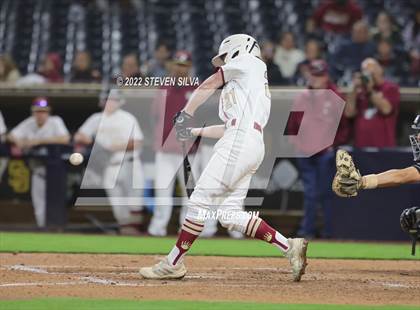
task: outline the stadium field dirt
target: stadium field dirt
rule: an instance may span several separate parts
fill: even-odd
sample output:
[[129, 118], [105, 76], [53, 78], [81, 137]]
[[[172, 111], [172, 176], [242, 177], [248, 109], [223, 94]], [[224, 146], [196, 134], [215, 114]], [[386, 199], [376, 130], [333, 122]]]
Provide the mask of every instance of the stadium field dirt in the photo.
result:
[[151, 255], [89, 254], [34, 253], [0, 253], [1, 270], [0, 285], [0, 301], [45, 298], [71, 298], [137, 300], [223, 301], [293, 304], [388, 305], [420, 305], [420, 265], [418, 261], [398, 260], [310, 259], [306, 274], [300, 283], [292, 283], [287, 260], [280, 257], [235, 257], [191, 256], [185, 260], [190, 271], [183, 280], [171, 281], [153, 281], [141, 279], [138, 273], [138, 267], [155, 263], [161, 256]]

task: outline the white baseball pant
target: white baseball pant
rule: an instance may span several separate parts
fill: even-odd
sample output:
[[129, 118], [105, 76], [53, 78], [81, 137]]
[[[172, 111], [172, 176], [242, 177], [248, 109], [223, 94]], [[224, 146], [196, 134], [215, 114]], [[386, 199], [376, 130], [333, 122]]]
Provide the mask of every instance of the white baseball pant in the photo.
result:
[[226, 130], [224, 135], [216, 144], [214, 148], [214, 153], [207, 166], [201, 176], [189, 201], [186, 217], [196, 222], [203, 222], [202, 215], [209, 211], [213, 212], [219, 210], [223, 212], [224, 216], [218, 218], [221, 225], [229, 230], [244, 233], [251, 215], [243, 210], [243, 204], [247, 194], [252, 177], [260, 165], [264, 157], [264, 143], [262, 133], [253, 128], [244, 130], [231, 127]]
[[[183, 223], [185, 216], [188, 199], [185, 187], [183, 173], [183, 155], [176, 153], [157, 152], [155, 159], [155, 198], [156, 202], [153, 215], [148, 229], [148, 233], [154, 236], [167, 236], [167, 226], [171, 217], [173, 206], [173, 190], [176, 178], [177, 178], [183, 193], [182, 202], [182, 206], [179, 219], [180, 223]], [[189, 155], [189, 160], [191, 164], [192, 173], [195, 178], [199, 175], [199, 171], [198, 166], [195, 162], [195, 155]]]
[[41, 166], [32, 169], [31, 184], [31, 195], [34, 211], [36, 222], [38, 227], [46, 227], [46, 168]]
[[[114, 165], [110, 164], [104, 171], [104, 185], [112, 207], [113, 214], [117, 222], [121, 226], [126, 226], [140, 224], [142, 220], [141, 210], [143, 209], [143, 199], [144, 175], [141, 162], [139, 158], [132, 158], [124, 159], [121, 165]], [[111, 182], [115, 181], [115, 176], [117, 176], [115, 186], [112, 188], [107, 188], [112, 186]], [[127, 199], [129, 199], [129, 203], [127, 203]]]
[[[200, 171], [202, 173], [209, 162], [213, 154], [214, 145], [201, 144], [199, 148], [198, 155], [197, 153], [196, 159], [199, 165]], [[217, 225], [218, 223], [218, 219], [210, 218], [205, 221], [203, 230], [199, 236], [203, 238], [208, 238], [212, 237], [216, 234], [218, 229]], [[240, 233], [235, 231], [228, 231], [229, 235], [233, 238], [241, 238], [244, 236]], [[243, 210], [243, 205], [242, 208]]]

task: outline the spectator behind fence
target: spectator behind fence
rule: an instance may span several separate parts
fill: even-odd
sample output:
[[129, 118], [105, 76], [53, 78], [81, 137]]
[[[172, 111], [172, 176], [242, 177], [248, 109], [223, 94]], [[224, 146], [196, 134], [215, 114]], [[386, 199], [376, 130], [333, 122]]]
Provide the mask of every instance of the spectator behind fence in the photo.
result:
[[354, 143], [355, 147], [392, 147], [396, 146], [396, 126], [400, 103], [400, 93], [399, 86], [391, 82], [384, 79], [384, 71], [380, 64], [373, 58], [368, 58], [363, 61], [361, 68], [362, 71], [355, 74], [353, 80], [353, 88], [348, 95], [345, 110], [345, 115], [350, 118], [354, 118]]
[[373, 35], [372, 38], [377, 45], [381, 40], [388, 40], [396, 49], [403, 50], [402, 41], [399, 30], [396, 24], [391, 16], [387, 12], [383, 11], [378, 14], [376, 21], [376, 27], [372, 30]]
[[62, 68], [62, 63], [60, 55], [57, 53], [52, 52], [45, 55], [45, 56], [38, 69], [38, 73], [45, 78], [47, 82], [52, 83], [62, 83], [63, 81]]
[[283, 77], [290, 80], [295, 74], [297, 66], [300, 62], [304, 60], [304, 53], [295, 46], [295, 41], [293, 33], [289, 32], [284, 32], [281, 37], [280, 44], [276, 47], [276, 51], [274, 57], [274, 62], [279, 66], [281, 73]]
[[[318, 202], [323, 209], [324, 217], [323, 230], [321, 234], [324, 238], [328, 238], [332, 237], [332, 202], [333, 194], [330, 186], [335, 172], [335, 154], [334, 147], [347, 143], [350, 131], [348, 119], [344, 115], [341, 119], [333, 145], [308, 158], [298, 158], [297, 162], [304, 187], [304, 215], [298, 235], [307, 238], [314, 238], [316, 234], [316, 217]], [[327, 65], [324, 60], [314, 60], [310, 62], [309, 69], [308, 89], [312, 89], [316, 91], [307, 91], [297, 98], [294, 104], [294, 111], [305, 110], [306, 122], [311, 124], [311, 128], [318, 129], [320, 122], [329, 122], [338, 113], [342, 113], [342, 106], [338, 104], [339, 100], [333, 100], [329, 97], [330, 93], [321, 91], [323, 89], [329, 89], [340, 97], [343, 97], [340, 93], [337, 87], [329, 78]], [[314, 144], [316, 139], [322, 139], [323, 133], [319, 130], [317, 138], [311, 137], [305, 138], [305, 137], [294, 139], [296, 148], [300, 151], [306, 151], [309, 145], [309, 149]], [[289, 135], [293, 136], [298, 133], [301, 125], [302, 117], [297, 114], [291, 114], [288, 129]]]
[[338, 48], [336, 52], [331, 56], [329, 62], [332, 67], [331, 70], [334, 78], [337, 79], [347, 70], [351, 70], [353, 72], [358, 70], [362, 61], [368, 57], [372, 57], [375, 53], [375, 44], [369, 40], [369, 29], [367, 24], [363, 21], [358, 21], [353, 26], [351, 40], [343, 42]]
[[274, 63], [275, 47], [274, 43], [270, 41], [264, 41], [261, 46], [261, 54], [262, 60], [266, 63], [267, 69], [267, 73], [268, 77], [269, 85], [282, 85], [286, 84], [286, 82], [283, 77], [280, 71], [280, 69], [276, 63]]
[[140, 67], [138, 58], [136, 54], [134, 53], [129, 53], [123, 57], [121, 68], [121, 74], [123, 78], [130, 77], [143, 77], [143, 76], [140, 71]]
[[91, 57], [90, 53], [86, 51], [77, 51], [74, 58], [71, 75], [70, 82], [75, 83], [81, 83], [98, 82], [100, 79], [100, 74], [98, 70], [92, 68], [92, 64]]
[[16, 84], [20, 86], [25, 85], [37, 84], [50, 83], [63, 83], [62, 68], [62, 64], [61, 59], [58, 53], [47, 53], [42, 59], [41, 63], [40, 63], [36, 72], [29, 73], [18, 80], [17, 80]]
[[323, 58], [322, 57], [322, 50], [320, 42], [314, 39], [311, 39], [306, 42], [305, 47], [305, 59], [298, 65], [298, 69], [295, 76], [296, 84], [300, 86], [306, 85], [308, 80], [310, 76], [309, 68], [311, 61]]
[[404, 45], [406, 49], [409, 53], [410, 63], [410, 74], [408, 78], [408, 84], [415, 86], [420, 87], [420, 8], [415, 13], [414, 17], [412, 21], [408, 23], [403, 32]]
[[171, 53], [169, 48], [167, 44], [161, 41], [156, 47], [154, 54], [154, 59], [149, 60], [144, 71], [146, 72], [147, 76], [154, 77], [164, 77], [168, 75], [168, 63]]
[[312, 32], [318, 29], [329, 32], [340, 34], [346, 34], [350, 32], [354, 23], [362, 18], [363, 13], [360, 7], [352, 0], [324, 0], [315, 10], [312, 18], [308, 20], [307, 29], [308, 32]]
[[405, 55], [401, 53], [399, 55], [394, 51], [392, 43], [388, 40], [382, 38], [377, 45], [377, 52], [375, 58], [379, 63], [382, 67], [384, 71], [384, 76], [386, 79], [396, 83], [400, 83], [403, 79], [408, 71], [408, 67]]
[[0, 55], [0, 83], [13, 83], [17, 81], [20, 77], [20, 73], [15, 63], [11, 57], [11, 56], [7, 54], [2, 54], [4, 55]]
[[[50, 116], [50, 107], [46, 98], [41, 97], [35, 99], [31, 107], [32, 115], [17, 125], [9, 134], [8, 140], [15, 145], [18, 149], [27, 150], [40, 145], [51, 144], [68, 144], [70, 139], [69, 133], [62, 119], [58, 116]], [[36, 160], [31, 160], [30, 164], [32, 173], [31, 186], [31, 192], [32, 202], [34, 209], [35, 217], [38, 227], [46, 227], [46, 195], [47, 191], [46, 184], [46, 170], [45, 165]]]
[[411, 50], [415, 49], [415, 50], [419, 51], [420, 47], [420, 9], [417, 9], [414, 15], [414, 18], [408, 23], [407, 24], [403, 31], [403, 37], [405, 46], [407, 50]]

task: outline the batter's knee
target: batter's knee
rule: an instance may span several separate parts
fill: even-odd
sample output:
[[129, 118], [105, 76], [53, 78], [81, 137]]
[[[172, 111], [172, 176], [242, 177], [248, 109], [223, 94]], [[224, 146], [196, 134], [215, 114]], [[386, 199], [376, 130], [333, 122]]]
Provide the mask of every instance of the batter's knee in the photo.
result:
[[185, 214], [185, 218], [191, 220], [195, 222], [201, 222], [199, 223], [205, 222], [209, 208], [206, 207], [201, 205], [195, 205], [190, 203], [192, 202], [189, 202], [186, 213]]
[[223, 214], [218, 215], [218, 219], [221, 225], [225, 228], [231, 231], [237, 231], [243, 233], [245, 233], [246, 226], [251, 217], [251, 215], [247, 212], [240, 210], [230, 210], [222, 213]]

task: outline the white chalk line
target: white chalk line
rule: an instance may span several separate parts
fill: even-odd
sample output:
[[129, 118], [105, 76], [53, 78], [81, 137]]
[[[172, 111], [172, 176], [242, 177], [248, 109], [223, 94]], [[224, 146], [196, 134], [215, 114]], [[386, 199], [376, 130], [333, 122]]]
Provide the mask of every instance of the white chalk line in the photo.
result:
[[35, 273], [45, 274], [49, 274], [50, 273], [46, 270], [45, 269], [34, 266], [16, 265], [14, 265], [9, 267], [10, 270], [14, 270], [30, 272]]
[[64, 285], [65, 286], [76, 285], [87, 284], [87, 283], [80, 281], [71, 281], [69, 282], [30, 282], [10, 283], [6, 283], [0, 284], [0, 287], [18, 287], [37, 286], [60, 286]]
[[[86, 273], [104, 274], [125, 275], [139, 275], [138, 269], [137, 267], [135, 272], [121, 272], [117, 270], [109, 272], [100, 272], [93, 269], [88, 270], [84, 271], [73, 272], [69, 271], [54, 271], [45, 269], [45, 268], [52, 269], [60, 269], [58, 268], [48, 268], [48, 266], [33, 266], [15, 265], [11, 265], [13, 266], [0, 267], [0, 269], [7, 270], [13, 270], [29, 272], [42, 274], [65, 275], [86, 275]], [[195, 273], [195, 275], [189, 277], [194, 278], [204, 278], [202, 277], [211, 278], [221, 278], [222, 275], [210, 275], [206, 273]], [[215, 269], [219, 270], [222, 268], [198, 268], [201, 270], [211, 270]], [[63, 269], [78, 269], [71, 266], [71, 268], [60, 268]], [[223, 268], [224, 270], [228, 268]]]
[[396, 282], [381, 282], [371, 281], [373, 282], [380, 285], [390, 288], [403, 288], [416, 289], [420, 289], [420, 285], [413, 285]]
[[[191, 270], [203, 270], [203, 271], [207, 270], [211, 271], [212, 270], [244, 270], [267, 271], [277, 271], [282, 270], [287, 268], [275, 267], [200, 267], [196, 268], [191, 268]], [[48, 269], [74, 269], [81, 270], [85, 269], [94, 270], [95, 268], [79, 265], [31, 265], [35, 268]], [[140, 267], [128, 267], [120, 266], [122, 267], [114, 266], [103, 266], [96, 269], [99, 270], [103, 269], [116, 270], [129, 270], [138, 271]], [[0, 265], [0, 269], [8, 269], [12, 265]], [[13, 265], [16, 266], [22, 266], [20, 265]]]
[[[153, 283], [131, 282], [125, 282], [123, 281], [97, 277], [93, 276], [86, 276], [86, 271], [85, 273], [81, 272], [74, 273], [62, 272], [51, 272], [38, 266], [12, 265], [13, 266], [1, 267], [1, 269], [5, 269], [15, 271], [21, 271], [40, 274], [59, 275], [78, 275], [82, 274], [84, 276], [78, 277], [79, 281], [55, 282], [34, 282], [12, 283], [4, 283], [0, 284], [0, 287], [8, 287], [31, 286], [43, 286], [66, 285], [98, 284], [103, 285], [123, 286], [142, 287], [153, 287], [162, 286], [162, 284]], [[222, 279], [222, 276], [213, 275], [209, 276], [206, 274], [195, 274], [197, 275], [186, 276], [185, 279], [200, 279], [205, 278]], [[124, 273], [130, 275], [139, 275], [139, 272], [133, 272], [131, 273]], [[115, 274], [121, 275], [121, 273], [117, 273]], [[172, 282], [168, 282], [164, 284], [168, 284]], [[176, 285], [175, 281], [173, 284]]]
[[[162, 283], [127, 282], [99, 277], [91, 276], [87, 276], [86, 273], [121, 275], [139, 275], [138, 272], [120, 272], [117, 270], [138, 270], [138, 268], [105, 266], [97, 269], [107, 269], [112, 272], [97, 272], [93, 269], [85, 266], [61, 266], [41, 265], [37, 266], [15, 265], [9, 266], [1, 266], [0, 269], [6, 270], [30, 272], [31, 273], [57, 275], [67, 275], [78, 276], [78, 281], [57, 282], [15, 283], [8, 283], [0, 284], [0, 287], [38, 286], [43, 285], [49, 286], [58, 285], [73, 285], [94, 284], [120, 286], [143, 287], [155, 287], [162, 286]], [[402, 288], [415, 289], [419, 289], [420, 285], [413, 285], [396, 282], [380, 282], [372, 280], [371, 283], [375, 285], [398, 289]], [[279, 268], [261, 267], [257, 267], [253, 268], [249, 267], [235, 267], [231, 268], [227, 267], [215, 267], [211, 268], [196, 268], [192, 270], [224, 270], [228, 269], [233, 270], [260, 270], [279, 271]], [[210, 275], [206, 273], [194, 273], [196, 274], [186, 276], [185, 279], [224, 279], [225, 277], [221, 274], [214, 274]], [[49, 271], [44, 268], [53, 269], [81, 269], [85, 268], [90, 269], [83, 272], [68, 272]], [[256, 285], [236, 284], [216, 284], [216, 286], [229, 287], [253, 287]], [[176, 282], [164, 282], [169, 285]]]
[[[85, 276], [78, 277], [78, 281], [56, 282], [32, 282], [6, 283], [0, 284], [0, 287], [16, 287], [39, 286], [53, 286], [58, 285], [62, 286], [69, 285], [83, 285], [94, 284], [115, 286], [136, 287], [158, 287], [181, 284], [185, 286], [194, 286], [198, 284], [195, 281], [190, 283], [186, 282], [160, 280], [140, 282], [124, 282], [122, 281], [83, 275]], [[73, 273], [63, 272], [50, 272], [44, 268], [52, 267], [51, 266], [43, 265], [43, 269], [38, 266], [11, 265], [13, 266], [2, 266], [1, 269], [14, 270], [40, 274], [61, 275], [74, 275]], [[221, 279], [226, 278], [222, 275], [195, 274], [186, 276], [185, 279]], [[220, 287], [255, 287], [255, 284], [216, 283], [215, 286]], [[202, 270], [209, 270], [220, 269], [224, 270], [229, 268], [219, 267], [221, 268], [198, 268]], [[133, 274], [138, 275], [139, 272], [127, 273], [131, 275]], [[64, 266], [73, 268], [76, 266]], [[270, 287], [270, 285], [259, 285], [264, 286]], [[85, 272], [80, 274], [86, 274]], [[120, 275], [122, 273], [116, 273]], [[62, 266], [58, 266], [62, 268]]]
[[[103, 275], [114, 275], [123, 276], [138, 275], [138, 268], [126, 267], [118, 267], [106, 266], [108, 270], [111, 270], [111, 272], [101, 272], [97, 271], [93, 268], [91, 268], [80, 266], [50, 266], [46, 265], [30, 266], [14, 265], [12, 266], [8, 266], [4, 269], [11, 270], [15, 270], [39, 273], [47, 274], [62, 275], [75, 275], [86, 276], [86, 273], [93, 273]], [[262, 267], [215, 267], [211, 268], [194, 268], [190, 270], [197, 271], [212, 271], [212, 274], [206, 273], [199, 273], [195, 272], [194, 275], [189, 275], [185, 277], [188, 279], [224, 279], [226, 275], [220, 274], [215, 274], [214, 271], [238, 270], [265, 271], [271, 271], [278, 272], [281, 270], [278, 268]], [[51, 269], [58, 269], [79, 270], [84, 268], [88, 270], [76, 272], [62, 271], [49, 271], [44, 268]], [[120, 272], [121, 268], [125, 271], [130, 270], [136, 270], [133, 272]], [[99, 270], [103, 270], [103, 267], [100, 267]], [[288, 270], [283, 272], [288, 273]], [[5, 267], [1, 267], [2, 270]]]
[[[151, 283], [130, 283], [122, 282], [124, 283], [119, 282], [114, 284], [113, 281], [105, 279], [95, 278], [91, 277], [91, 278], [84, 281], [80, 281], [58, 282], [30, 282], [12, 283], [8, 283], [0, 284], [0, 287], [17, 287], [40, 286], [61, 286], [84, 285], [95, 284], [106, 285], [118, 286], [131, 287], [161, 287], [163, 284]], [[170, 284], [169, 282], [164, 284], [169, 284], [178, 285], [174, 282]]]
[[[91, 276], [87, 276], [84, 272], [84, 276], [78, 277], [79, 281], [63, 282], [54, 282], [20, 283], [12, 283], [0, 284], [0, 286], [4, 287], [19, 286], [27, 286], [50, 285], [55, 285], [53, 284], [62, 285], [68, 285], [91, 284], [91, 283], [98, 284], [108, 285], [125, 286], [136, 286], [136, 283], [125, 282], [108, 279], [104, 279], [96, 277]], [[48, 270], [34, 266], [15, 265], [11, 266], [8, 266], [7, 270], [15, 270], [33, 273], [55, 275], [73, 275], [75, 274], [64, 272], [49, 272]]]
[[[81, 276], [81, 279], [89, 281], [93, 283], [106, 284], [117, 284], [119, 280], [112, 280], [100, 279], [90, 276], [85, 275], [88, 272], [51, 272], [43, 269], [32, 267], [26, 266], [22, 266], [12, 266], [7, 270], [16, 270], [37, 273], [43, 274], [58, 275], [66, 275]], [[193, 275], [189, 275], [184, 278], [193, 279], [200, 279], [204, 278], [209, 279], [221, 279], [226, 278], [222, 275], [209, 275], [205, 273], [196, 273]], [[111, 272], [113, 273], [105, 272], [93, 272], [96, 274], [103, 274], [110, 275], [108, 274], [119, 275], [136, 275], [140, 276], [138, 272], [123, 272], [125, 273], [117, 272]]]

